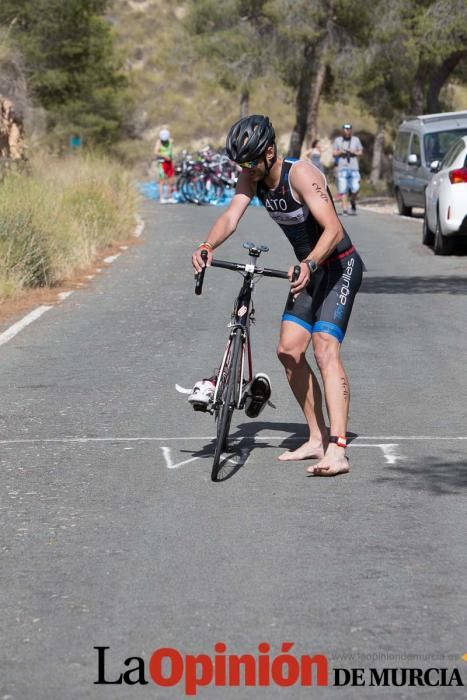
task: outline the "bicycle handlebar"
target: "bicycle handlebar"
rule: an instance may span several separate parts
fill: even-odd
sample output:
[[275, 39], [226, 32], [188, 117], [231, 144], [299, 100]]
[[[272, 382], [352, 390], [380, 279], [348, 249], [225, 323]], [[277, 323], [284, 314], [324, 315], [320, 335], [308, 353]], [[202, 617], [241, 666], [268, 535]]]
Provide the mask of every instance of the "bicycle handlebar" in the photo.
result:
[[[213, 259], [210, 266], [216, 267], [220, 267], [225, 269], [229, 269], [235, 271], [246, 271], [247, 264], [241, 263], [236, 263], [228, 261], [218, 260]], [[268, 268], [263, 268], [255, 266], [253, 273], [258, 274], [269, 277], [273, 277], [277, 278], [288, 279], [288, 273], [284, 271]]]
[[[247, 264], [214, 259], [210, 262], [212, 267], [218, 267], [235, 271], [246, 271]], [[266, 277], [271, 277], [284, 279], [288, 279], [288, 274], [287, 272], [270, 268], [263, 268], [255, 266], [252, 274], [262, 275]], [[201, 295], [206, 267], [206, 266], [195, 276], [195, 295]], [[292, 281], [296, 280], [300, 273], [300, 266], [296, 265], [293, 272]], [[286, 307], [290, 308], [293, 304], [293, 296], [290, 292]], [[201, 257], [206, 264], [208, 255], [206, 250], [201, 251]]]

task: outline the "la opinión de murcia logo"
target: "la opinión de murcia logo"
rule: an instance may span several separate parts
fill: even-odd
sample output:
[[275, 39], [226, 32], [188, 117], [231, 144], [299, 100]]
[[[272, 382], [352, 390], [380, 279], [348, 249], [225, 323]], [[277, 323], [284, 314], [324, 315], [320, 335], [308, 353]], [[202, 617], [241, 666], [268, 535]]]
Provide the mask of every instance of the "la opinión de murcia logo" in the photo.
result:
[[[149, 659], [148, 670], [151, 681], [161, 687], [174, 687], [183, 682], [186, 696], [195, 696], [200, 687], [211, 685], [218, 687], [269, 687], [273, 685], [287, 687], [295, 685], [308, 686], [328, 686], [328, 661], [326, 656], [319, 654], [313, 656], [307, 655], [296, 656], [290, 653], [295, 643], [283, 643], [279, 654], [271, 656], [269, 643], [263, 642], [258, 645], [258, 654], [227, 654], [227, 645], [220, 641], [214, 645], [214, 654], [184, 655], [176, 649], [167, 647], [156, 649]], [[107, 646], [95, 646], [98, 653], [98, 679], [94, 684], [148, 684], [144, 659], [140, 657], [130, 657], [123, 661], [128, 670], [121, 672], [117, 678], [108, 678], [105, 667]]]
[[183, 684], [185, 696], [195, 696], [200, 688], [211, 685], [218, 687], [249, 687], [334, 686], [409, 687], [464, 686], [459, 669], [435, 668], [420, 669], [416, 668], [329, 668], [328, 657], [322, 654], [296, 656], [292, 652], [295, 643], [283, 642], [278, 654], [272, 655], [270, 645], [266, 642], [258, 643], [257, 654], [227, 654], [227, 644], [218, 641], [213, 648], [213, 654], [182, 654], [179, 650], [169, 647], [163, 647], [155, 650], [150, 657], [147, 670], [144, 659], [136, 655], [125, 659], [123, 664], [126, 669], [121, 671], [118, 676], [109, 677], [106, 668], [106, 653], [109, 646], [95, 646], [98, 656], [98, 679], [93, 683], [99, 685], [148, 685], [149, 679], [157, 686], [168, 688]]

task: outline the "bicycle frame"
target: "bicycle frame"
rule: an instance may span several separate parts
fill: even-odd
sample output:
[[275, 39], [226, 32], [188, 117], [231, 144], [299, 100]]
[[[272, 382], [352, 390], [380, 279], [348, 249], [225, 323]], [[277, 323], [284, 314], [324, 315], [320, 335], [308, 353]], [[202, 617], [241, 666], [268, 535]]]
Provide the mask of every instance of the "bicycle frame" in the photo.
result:
[[[240, 374], [238, 385], [240, 388], [239, 394], [235, 399], [235, 408], [241, 408], [244, 395], [244, 386], [253, 380], [253, 364], [251, 346], [250, 328], [254, 312], [254, 308], [252, 302], [256, 280], [253, 271], [247, 270], [244, 276], [243, 284], [235, 302], [230, 322], [227, 326], [231, 329], [219, 371], [219, 376], [223, 373], [226, 361], [228, 357], [233, 336], [237, 328], [240, 329], [242, 336], [242, 356]], [[213, 399], [213, 409], [216, 410], [218, 403], [218, 392], [221, 385], [217, 381]], [[246, 269], [250, 267], [254, 270], [255, 257], [250, 254], [250, 266], [246, 265]], [[248, 372], [248, 378], [245, 377], [245, 364], [247, 364]]]

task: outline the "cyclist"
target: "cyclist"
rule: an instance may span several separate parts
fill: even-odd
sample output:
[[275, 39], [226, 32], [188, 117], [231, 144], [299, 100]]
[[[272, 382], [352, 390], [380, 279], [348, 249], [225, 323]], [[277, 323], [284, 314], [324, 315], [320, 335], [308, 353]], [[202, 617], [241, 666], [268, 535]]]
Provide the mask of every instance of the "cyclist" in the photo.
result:
[[[175, 172], [173, 160], [173, 144], [170, 136], [170, 132], [166, 129], [162, 129], [160, 133], [154, 149], [154, 158], [160, 160], [159, 167], [159, 184], [160, 204], [175, 203], [177, 200], [173, 197], [174, 185], [174, 176]], [[168, 197], [164, 197], [164, 190], [168, 187]]]
[[361, 142], [359, 138], [352, 135], [352, 124], [346, 122], [342, 127], [342, 135], [336, 138], [333, 145], [333, 155], [336, 160], [337, 172], [337, 180], [338, 192], [341, 198], [343, 211], [344, 216], [348, 214], [348, 194], [350, 193], [351, 212], [356, 215], [356, 200], [360, 187], [359, 157], [361, 156], [363, 151]]
[[[255, 193], [289, 240], [300, 263], [300, 276], [290, 287], [296, 299], [292, 310], [286, 309], [282, 317], [278, 356], [285, 369], [290, 386], [305, 416], [309, 429], [309, 439], [297, 449], [280, 455], [280, 460], [320, 459], [317, 465], [308, 467], [307, 471], [315, 475], [332, 476], [349, 471], [349, 462], [345, 455], [347, 425], [350, 393], [349, 384], [340, 355], [340, 347], [344, 337], [355, 296], [361, 284], [363, 264], [347, 233], [339, 221], [324, 174], [310, 162], [278, 157], [274, 130], [268, 116], [252, 115], [236, 122], [228, 133], [226, 147], [229, 157], [242, 167], [235, 194], [228, 208], [216, 220], [206, 239], [193, 254], [192, 261], [195, 272], [199, 272], [204, 265], [200, 252], [207, 250], [209, 265], [215, 250], [233, 233]], [[324, 420], [321, 390], [317, 379], [306, 359], [306, 352], [310, 342], [322, 377], [330, 424], [330, 435]], [[291, 280], [293, 269], [292, 265], [288, 271]]]

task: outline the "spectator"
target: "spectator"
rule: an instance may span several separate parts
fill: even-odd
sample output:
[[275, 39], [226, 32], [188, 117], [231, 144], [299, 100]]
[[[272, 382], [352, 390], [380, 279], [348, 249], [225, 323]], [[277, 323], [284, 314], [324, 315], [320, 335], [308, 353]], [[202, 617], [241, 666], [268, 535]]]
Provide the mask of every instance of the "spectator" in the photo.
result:
[[333, 155], [336, 160], [337, 170], [337, 180], [338, 192], [341, 197], [343, 213], [345, 215], [349, 213], [348, 206], [348, 194], [350, 193], [351, 212], [356, 215], [356, 200], [360, 187], [359, 157], [362, 155], [363, 149], [359, 138], [352, 135], [352, 126], [349, 122], [342, 125], [342, 135], [336, 138], [333, 145]]
[[162, 129], [159, 134], [159, 138], [156, 143], [154, 151], [154, 157], [159, 163], [159, 191], [161, 204], [176, 203], [177, 200], [173, 197], [174, 187], [174, 175], [175, 173], [173, 159], [173, 144], [170, 137], [170, 132], [166, 129]]
[[321, 162], [322, 149], [320, 145], [319, 139], [314, 139], [311, 144], [311, 148], [305, 153], [305, 157], [310, 159], [311, 163], [323, 172], [323, 168]]

